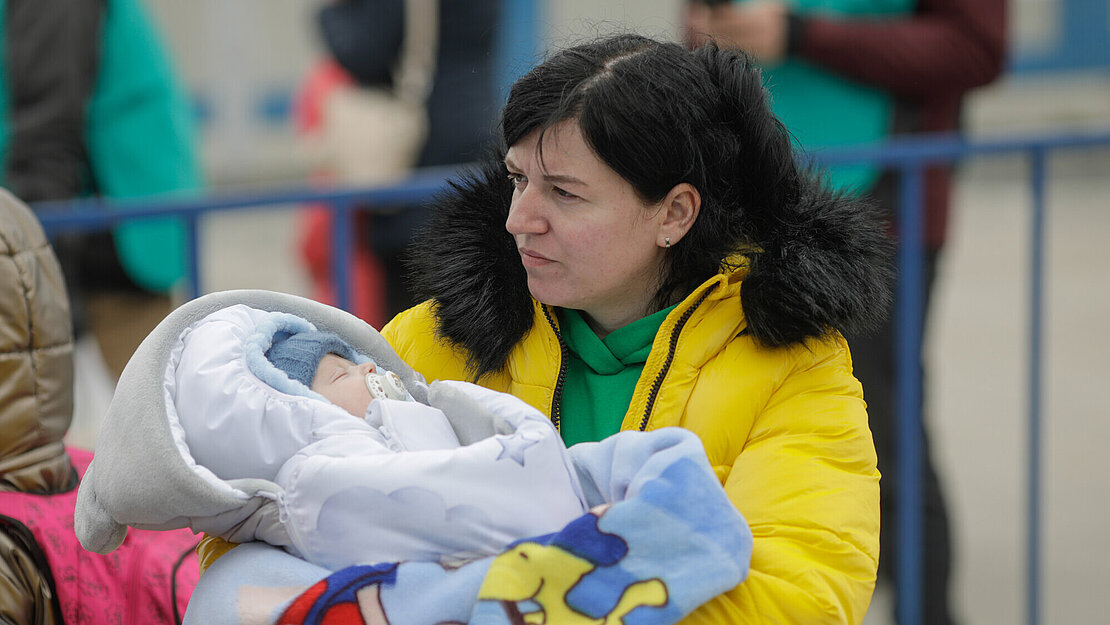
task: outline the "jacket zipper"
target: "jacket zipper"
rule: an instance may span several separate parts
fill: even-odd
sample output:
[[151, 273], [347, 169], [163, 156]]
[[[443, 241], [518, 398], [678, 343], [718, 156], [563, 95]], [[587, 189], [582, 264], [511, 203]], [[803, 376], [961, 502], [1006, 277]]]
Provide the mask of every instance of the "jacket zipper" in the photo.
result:
[[683, 313], [677, 322], [671, 333], [669, 344], [668, 354], [663, 366], [656, 376], [652, 384], [647, 403], [639, 427], [640, 432], [646, 430], [651, 413], [664, 379], [669, 370], [676, 352], [677, 344], [680, 333], [693, 313], [708, 296], [712, 289], [707, 289], [692, 306]]
[[557, 431], [561, 432], [561, 398], [566, 377], [567, 371], [568, 349], [561, 332], [553, 320], [548, 306], [543, 305], [542, 308], [544, 315], [555, 334], [559, 343], [560, 349], [560, 363], [559, 370], [553, 396], [550, 413], [550, 418]]

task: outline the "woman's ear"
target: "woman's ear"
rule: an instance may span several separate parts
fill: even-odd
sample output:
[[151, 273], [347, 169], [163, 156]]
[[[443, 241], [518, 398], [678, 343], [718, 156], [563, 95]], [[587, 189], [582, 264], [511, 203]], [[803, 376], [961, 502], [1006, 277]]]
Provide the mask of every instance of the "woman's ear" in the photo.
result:
[[676, 243], [683, 238], [690, 229], [697, 218], [700, 211], [701, 199], [699, 191], [691, 183], [680, 183], [670, 190], [663, 201], [662, 206], [664, 214], [660, 227], [660, 247], [667, 247]]

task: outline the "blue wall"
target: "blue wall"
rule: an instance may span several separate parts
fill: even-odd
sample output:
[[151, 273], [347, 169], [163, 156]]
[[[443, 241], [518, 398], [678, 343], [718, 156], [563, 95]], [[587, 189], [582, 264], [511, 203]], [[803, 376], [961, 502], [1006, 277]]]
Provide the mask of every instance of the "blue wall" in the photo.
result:
[[1110, 0], [1055, 0], [1053, 6], [1057, 12], [1056, 21], [1058, 28], [1052, 40], [1047, 47], [1023, 46], [1021, 41], [1014, 41], [1009, 71], [1017, 74], [1097, 69], [1110, 69]]

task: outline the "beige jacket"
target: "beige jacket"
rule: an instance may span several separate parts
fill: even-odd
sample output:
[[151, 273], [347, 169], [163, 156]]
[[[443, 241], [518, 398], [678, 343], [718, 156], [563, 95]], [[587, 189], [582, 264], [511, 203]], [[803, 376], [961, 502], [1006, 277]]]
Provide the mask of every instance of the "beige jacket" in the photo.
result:
[[[0, 490], [45, 493], [65, 491], [76, 486], [77, 479], [62, 441], [71, 421], [73, 396], [73, 342], [69, 309], [61, 268], [32, 210], [5, 190], [0, 189]], [[5, 523], [0, 524], [0, 621], [32, 625], [49, 625], [62, 622], [53, 607], [50, 586], [30, 557], [17, 530]]]

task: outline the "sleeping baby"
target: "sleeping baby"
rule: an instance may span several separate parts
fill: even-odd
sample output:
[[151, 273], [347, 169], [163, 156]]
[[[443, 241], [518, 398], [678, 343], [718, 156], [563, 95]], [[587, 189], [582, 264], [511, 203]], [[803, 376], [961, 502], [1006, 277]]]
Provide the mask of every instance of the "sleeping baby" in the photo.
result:
[[465, 390], [460, 399], [478, 394], [496, 415], [485, 425], [489, 435], [464, 446], [442, 410], [416, 401], [395, 374], [381, 369], [337, 334], [322, 332], [300, 317], [235, 305], [211, 313], [185, 331], [171, 359], [172, 378], [167, 386], [167, 414], [180, 425], [187, 450], [199, 471], [231, 484], [243, 479], [262, 479], [277, 483], [276, 511], [230, 516], [226, 531], [212, 532], [234, 541], [264, 540], [333, 570], [354, 564], [417, 560], [450, 563], [497, 553], [518, 539], [554, 532], [587, 511], [577, 476], [557, 431], [541, 413], [515, 397], [462, 382], [448, 382]]

